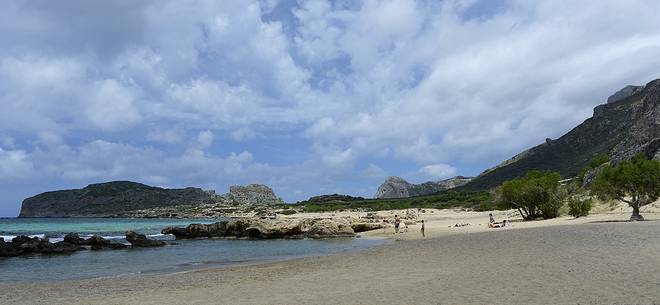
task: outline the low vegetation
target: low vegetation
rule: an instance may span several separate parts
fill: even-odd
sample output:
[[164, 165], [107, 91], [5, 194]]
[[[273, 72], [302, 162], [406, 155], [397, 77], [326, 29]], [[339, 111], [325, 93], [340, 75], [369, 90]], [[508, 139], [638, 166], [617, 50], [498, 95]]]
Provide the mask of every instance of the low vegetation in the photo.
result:
[[569, 199], [568, 202], [568, 207], [569, 209], [568, 214], [576, 218], [583, 217], [588, 215], [592, 207], [592, 198], [581, 198], [576, 196]]
[[478, 210], [489, 210], [495, 208], [487, 191], [452, 191], [450, 190], [431, 195], [419, 196], [406, 198], [386, 199], [365, 199], [345, 201], [335, 200], [336, 201], [315, 202], [305, 201], [297, 203], [294, 206], [305, 212], [327, 212], [347, 210], [353, 210], [374, 211], [398, 209], [423, 208], [432, 209], [455, 208], [462, 208]]

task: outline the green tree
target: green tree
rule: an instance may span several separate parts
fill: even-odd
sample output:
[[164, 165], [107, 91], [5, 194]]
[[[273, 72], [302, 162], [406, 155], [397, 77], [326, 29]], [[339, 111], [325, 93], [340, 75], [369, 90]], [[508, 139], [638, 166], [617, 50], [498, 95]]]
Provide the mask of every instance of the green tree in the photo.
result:
[[506, 207], [517, 209], [521, 215], [525, 220], [533, 220], [540, 217], [547, 218], [552, 218], [557, 217], [562, 200], [559, 195], [559, 181], [561, 178], [559, 174], [555, 172], [549, 172], [529, 171], [525, 177], [519, 178], [504, 182], [497, 190], [495, 200]]
[[649, 160], [642, 157], [637, 157], [630, 161], [623, 161], [615, 166], [606, 166], [596, 177], [590, 189], [601, 199], [615, 199], [627, 203], [633, 210], [630, 220], [644, 220], [639, 211], [640, 207], [653, 202], [660, 197], [660, 162], [653, 160]]

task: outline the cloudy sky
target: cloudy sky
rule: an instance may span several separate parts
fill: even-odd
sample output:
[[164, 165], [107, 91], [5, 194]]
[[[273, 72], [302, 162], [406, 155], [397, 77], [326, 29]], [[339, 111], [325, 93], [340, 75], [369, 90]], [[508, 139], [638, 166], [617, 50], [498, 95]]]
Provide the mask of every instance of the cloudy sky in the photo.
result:
[[82, 187], [90, 183], [114, 180], [131, 180], [164, 187], [196, 186], [224, 193], [231, 184], [266, 183], [288, 202], [319, 194], [334, 192], [371, 197], [386, 176], [397, 175], [416, 182], [460, 175], [475, 175], [526, 148], [561, 135], [590, 116], [594, 107], [624, 85], [645, 83], [660, 76], [660, 1], [351, 1], [82, 1], [0, 1], [0, 170], [0, 216], [16, 216], [22, 199], [47, 190]]

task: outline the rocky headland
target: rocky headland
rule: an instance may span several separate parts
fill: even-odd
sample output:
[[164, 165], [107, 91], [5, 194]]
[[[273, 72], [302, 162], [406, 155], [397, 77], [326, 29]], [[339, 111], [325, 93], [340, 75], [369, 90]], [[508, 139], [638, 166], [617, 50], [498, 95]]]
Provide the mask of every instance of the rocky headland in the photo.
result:
[[468, 177], [459, 176], [448, 179], [437, 181], [431, 181], [419, 184], [412, 184], [405, 180], [399, 177], [391, 176], [384, 183], [380, 185], [375, 196], [375, 197], [380, 199], [385, 198], [406, 198], [416, 196], [427, 195], [455, 188], [464, 185], [469, 182], [472, 178]]
[[168, 189], [150, 186], [139, 183], [127, 181], [115, 181], [106, 183], [92, 184], [82, 189], [64, 190], [47, 192], [28, 198], [23, 201], [19, 217], [138, 217], [161, 218], [175, 217], [180, 218], [209, 218], [225, 216], [240, 216], [249, 213], [257, 213], [271, 205], [282, 204], [282, 200], [275, 195], [272, 189], [264, 185], [254, 184], [243, 186], [231, 186], [228, 194], [218, 195], [212, 190], [203, 190], [199, 188]]

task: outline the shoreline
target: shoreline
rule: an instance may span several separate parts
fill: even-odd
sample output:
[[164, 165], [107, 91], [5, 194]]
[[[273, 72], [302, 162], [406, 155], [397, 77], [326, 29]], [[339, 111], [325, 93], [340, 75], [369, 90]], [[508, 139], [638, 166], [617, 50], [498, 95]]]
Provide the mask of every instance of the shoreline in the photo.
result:
[[[444, 235], [426, 239], [410, 239], [350, 252], [239, 266], [194, 270], [165, 274], [42, 283], [0, 283], [1, 291], [13, 291], [11, 295], [0, 296], [0, 301], [15, 304], [196, 304], [217, 302], [237, 304], [263, 304], [284, 303], [317, 304], [321, 303], [344, 304], [370, 303], [394, 301], [399, 302], [466, 304], [493, 303], [537, 304], [548, 303], [651, 303], [660, 301], [660, 294], [653, 281], [660, 272], [657, 252], [660, 248], [660, 236], [655, 236], [660, 224], [656, 221], [631, 223], [592, 223], [531, 228], [524, 230], [502, 230], [500, 235], [483, 232]], [[598, 236], [612, 237], [606, 241]]]

